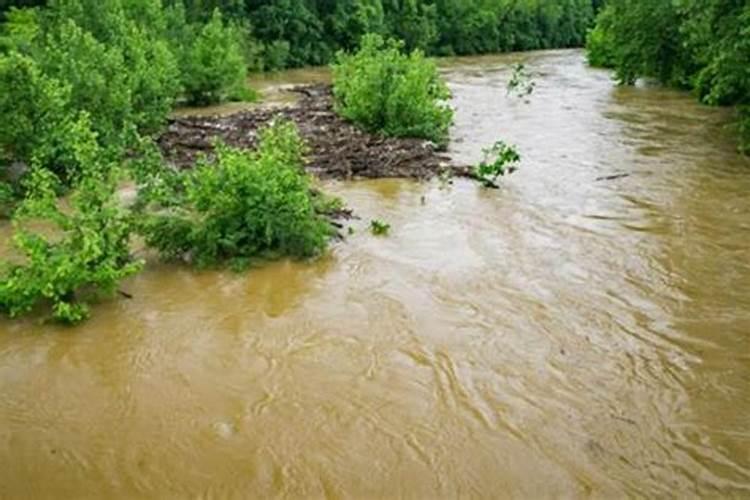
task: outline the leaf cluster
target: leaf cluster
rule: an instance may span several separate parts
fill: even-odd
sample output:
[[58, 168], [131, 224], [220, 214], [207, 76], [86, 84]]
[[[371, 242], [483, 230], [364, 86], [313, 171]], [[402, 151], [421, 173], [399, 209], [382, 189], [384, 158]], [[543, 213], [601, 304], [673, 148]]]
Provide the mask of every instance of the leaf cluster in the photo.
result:
[[498, 141], [490, 147], [483, 150], [483, 158], [481, 162], [475, 166], [475, 177], [487, 187], [492, 187], [496, 186], [495, 182], [498, 177], [514, 172], [521, 158], [515, 147], [502, 141]]

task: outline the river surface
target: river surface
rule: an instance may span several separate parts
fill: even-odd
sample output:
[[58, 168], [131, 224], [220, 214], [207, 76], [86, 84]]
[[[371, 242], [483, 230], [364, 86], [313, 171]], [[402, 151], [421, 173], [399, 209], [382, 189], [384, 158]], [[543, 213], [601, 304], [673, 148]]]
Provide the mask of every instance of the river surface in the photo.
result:
[[[457, 111], [451, 153], [459, 164], [477, 160], [482, 148], [501, 138], [516, 144], [523, 158], [520, 170], [492, 191], [461, 179], [449, 186], [400, 180], [327, 183], [362, 219], [351, 221], [355, 234], [312, 263], [278, 261], [246, 273], [202, 272], [151, 262], [145, 272], [122, 285], [134, 298], [99, 303], [90, 322], [71, 330], [33, 320], [0, 321], [0, 497], [5, 498], [398, 498], [491, 497], [495, 498], [750, 497], [750, 162], [736, 154], [726, 111], [699, 106], [691, 96], [652, 86], [616, 88], [607, 72], [588, 68], [580, 50], [444, 60]], [[528, 102], [505, 93], [512, 62], [525, 61], [537, 84]], [[276, 84], [320, 79], [322, 72], [310, 70], [276, 75]], [[371, 217], [387, 220], [392, 228], [389, 237], [374, 237], [366, 231]]]

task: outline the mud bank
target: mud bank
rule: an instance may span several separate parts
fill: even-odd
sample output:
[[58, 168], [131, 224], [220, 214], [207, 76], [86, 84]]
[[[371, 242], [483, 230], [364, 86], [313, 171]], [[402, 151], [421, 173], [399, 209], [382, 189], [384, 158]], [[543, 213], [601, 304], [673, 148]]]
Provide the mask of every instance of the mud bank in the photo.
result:
[[291, 105], [252, 109], [225, 116], [198, 117], [194, 116], [173, 118], [170, 122], [167, 131], [157, 140], [167, 160], [178, 168], [190, 168], [201, 154], [211, 154], [213, 141], [218, 137], [230, 145], [238, 147], [255, 147], [258, 130], [276, 116], [294, 120], [310, 148], [307, 167], [309, 171], [322, 178], [374, 178], [397, 177], [423, 179], [433, 177], [448, 167], [456, 175], [466, 175], [468, 168], [452, 166], [448, 157], [440, 153], [432, 142], [417, 139], [385, 137], [364, 132], [334, 113], [330, 85], [318, 85], [295, 87], [289, 91], [299, 95], [299, 99]]

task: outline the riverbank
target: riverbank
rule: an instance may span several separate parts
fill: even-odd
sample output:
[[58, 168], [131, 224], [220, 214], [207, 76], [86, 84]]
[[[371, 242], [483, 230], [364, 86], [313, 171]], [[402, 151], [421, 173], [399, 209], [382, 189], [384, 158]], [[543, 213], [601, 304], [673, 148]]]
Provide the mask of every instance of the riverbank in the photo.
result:
[[258, 130], [273, 119], [279, 117], [293, 121], [310, 148], [307, 166], [309, 171], [321, 178], [349, 179], [362, 178], [404, 178], [425, 179], [433, 177], [448, 169], [455, 175], [469, 176], [470, 168], [453, 165], [450, 159], [431, 142], [419, 139], [385, 137], [381, 135], [368, 133], [341, 118], [334, 112], [331, 88], [327, 83], [294, 87], [288, 91], [299, 96], [293, 103], [243, 110], [229, 115], [173, 117], [166, 132], [159, 138], [158, 142], [168, 162], [180, 169], [190, 168], [201, 154], [211, 154], [214, 140], [219, 139], [232, 146], [250, 148], [255, 146]]

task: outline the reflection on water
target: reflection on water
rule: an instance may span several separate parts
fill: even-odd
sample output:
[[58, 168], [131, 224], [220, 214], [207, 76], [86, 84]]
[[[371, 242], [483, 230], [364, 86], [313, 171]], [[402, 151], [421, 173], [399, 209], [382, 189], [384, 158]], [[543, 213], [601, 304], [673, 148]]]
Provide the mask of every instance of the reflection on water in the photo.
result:
[[[523, 166], [495, 192], [459, 180], [448, 190], [436, 184], [391, 180], [327, 184], [359, 213], [354, 235], [314, 263], [277, 262], [238, 276], [230, 272], [200, 272], [154, 263], [124, 286], [135, 298], [99, 304], [91, 321], [73, 330], [29, 321], [0, 323], [0, 497], [154, 497], [196, 495], [208, 497], [416, 497], [685, 496], [744, 497], [750, 493], [750, 163], [735, 154], [724, 111], [697, 106], [690, 96], [656, 88], [615, 88], [606, 72], [588, 69], [579, 51], [458, 59], [444, 63], [457, 110], [451, 153], [461, 163], [479, 158], [481, 148], [501, 138], [519, 145]], [[505, 93], [509, 62], [525, 61], [538, 83], [528, 104]], [[393, 226], [389, 238], [374, 238], [366, 230], [371, 218], [385, 219]], [[630, 175], [614, 180], [596, 180], [619, 172]], [[298, 71], [289, 80], [306, 81]]]

